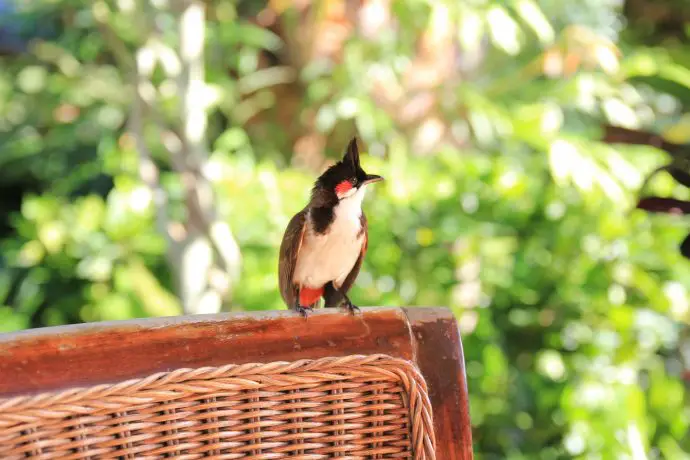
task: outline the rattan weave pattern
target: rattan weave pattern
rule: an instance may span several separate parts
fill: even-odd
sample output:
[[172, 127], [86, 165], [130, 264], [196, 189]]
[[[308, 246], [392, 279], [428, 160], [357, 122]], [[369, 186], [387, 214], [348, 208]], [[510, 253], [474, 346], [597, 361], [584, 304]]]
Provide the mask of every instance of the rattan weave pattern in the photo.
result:
[[176, 370], [122, 382], [0, 400], [0, 459], [16, 459], [28, 457], [70, 459], [129, 458], [139, 459], [176, 457], [190, 459], [205, 457], [235, 459], [292, 459], [311, 460], [332, 458], [365, 459], [399, 458], [421, 460], [435, 460], [435, 446], [431, 408], [424, 379], [411, 362], [383, 355], [354, 355], [344, 357]]

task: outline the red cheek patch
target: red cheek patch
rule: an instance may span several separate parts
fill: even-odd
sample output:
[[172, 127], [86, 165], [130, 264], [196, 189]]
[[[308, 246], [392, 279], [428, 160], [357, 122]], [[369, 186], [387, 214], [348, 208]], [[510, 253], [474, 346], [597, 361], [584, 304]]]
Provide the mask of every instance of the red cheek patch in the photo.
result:
[[335, 190], [338, 195], [341, 195], [353, 188], [351, 181], [346, 180], [341, 182], [335, 187]]

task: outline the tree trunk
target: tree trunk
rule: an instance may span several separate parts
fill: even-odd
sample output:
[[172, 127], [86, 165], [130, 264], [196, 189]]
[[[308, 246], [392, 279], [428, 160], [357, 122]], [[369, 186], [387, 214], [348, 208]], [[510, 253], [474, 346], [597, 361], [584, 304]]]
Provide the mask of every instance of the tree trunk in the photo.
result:
[[[151, 28], [145, 43], [137, 51], [134, 67], [135, 96], [130, 119], [130, 131], [135, 139], [140, 161], [140, 177], [152, 193], [158, 230], [167, 238], [167, 259], [174, 274], [176, 290], [185, 314], [216, 313], [231, 299], [232, 289], [240, 274], [241, 258], [240, 251], [228, 224], [217, 216], [213, 187], [207, 176], [209, 154], [206, 137], [208, 103], [205, 94], [206, 85], [204, 67], [205, 14], [203, 1], [179, 0], [172, 3], [171, 11], [164, 11], [154, 6], [143, 6]], [[160, 183], [158, 167], [153, 159], [145, 136], [148, 126], [155, 127], [184, 188], [185, 219], [181, 222], [171, 221], [168, 211], [169, 196]], [[154, 69], [159, 61], [169, 81], [174, 82], [179, 99], [171, 128], [157, 105], [159, 93], [152, 79]], [[158, 25], [157, 16], [168, 16], [171, 12], [175, 30], [165, 30], [165, 37]], [[176, 38], [177, 48], [164, 43], [172, 34]]]

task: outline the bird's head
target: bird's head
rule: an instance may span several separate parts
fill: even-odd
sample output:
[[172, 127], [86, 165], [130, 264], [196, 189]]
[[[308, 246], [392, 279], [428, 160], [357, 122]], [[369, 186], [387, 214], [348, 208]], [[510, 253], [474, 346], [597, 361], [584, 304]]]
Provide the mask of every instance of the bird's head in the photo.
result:
[[327, 201], [333, 204], [352, 198], [362, 200], [365, 189], [369, 184], [383, 180], [383, 177], [365, 172], [360, 165], [359, 151], [356, 138], [353, 138], [348, 145], [346, 152], [342, 160], [331, 166], [317, 179], [312, 195], [312, 199], [318, 202], [323, 201]]

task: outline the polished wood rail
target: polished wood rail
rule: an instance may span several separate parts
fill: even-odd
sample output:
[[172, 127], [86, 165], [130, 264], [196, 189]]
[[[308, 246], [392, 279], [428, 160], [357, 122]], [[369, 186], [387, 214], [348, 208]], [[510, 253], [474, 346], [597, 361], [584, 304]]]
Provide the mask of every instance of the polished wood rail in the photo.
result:
[[[180, 412], [196, 406], [200, 412], [223, 411], [221, 394], [234, 405], [255, 410], [265, 397], [271, 414], [278, 414], [287, 431], [272, 429], [259, 446], [246, 437], [246, 458], [327, 458], [350, 455], [354, 458], [435, 458], [439, 460], [473, 459], [472, 442], [462, 345], [455, 318], [447, 308], [406, 308], [363, 308], [360, 315], [352, 316], [338, 310], [317, 310], [306, 319], [289, 311], [255, 312], [158, 318], [44, 328], [0, 335], [0, 440], [29, 439], [36, 429], [12, 425], [13, 421], [38, 424], [42, 417], [54, 417], [46, 401], [68, 409], [77, 396], [88, 409], [91, 422], [105, 423], [106, 396], [119, 403], [136, 399], [131, 395], [119, 397], [117, 391], [143, 391], [150, 398], [138, 413], [164, 424], [179, 423]], [[310, 407], [320, 407], [334, 398], [325, 396], [336, 384], [363, 405], [374, 404], [378, 410], [369, 415], [353, 413], [348, 416], [371, 421], [373, 428], [357, 425], [354, 435], [321, 426], [325, 423], [306, 423], [301, 415], [294, 421], [295, 402], [285, 403], [284, 392], [304, 391], [300, 401]], [[207, 431], [196, 413], [194, 422], [187, 421], [186, 430], [196, 423], [194, 436], [205, 436], [206, 442], [187, 444], [210, 458], [219, 447], [198, 447], [209, 442]], [[174, 440], [167, 430], [165, 445], [147, 454], [173, 456], [185, 446], [182, 433]], [[393, 414], [411, 412], [409, 422], [401, 415], [395, 430], [374, 439], [371, 434], [377, 425], [398, 417], [386, 415], [386, 410]], [[403, 425], [412, 430], [404, 442], [397, 440], [388, 448], [385, 441], [401, 435]], [[162, 419], [155, 404], [174, 404], [177, 420], [166, 408]], [[186, 393], [171, 403], [169, 394], [182, 388]], [[263, 396], [245, 396], [253, 388], [262, 388]], [[322, 407], [315, 420], [331, 420]], [[106, 430], [121, 429], [122, 422], [111, 422]], [[405, 456], [403, 445], [408, 445], [415, 456]], [[27, 454], [18, 445], [7, 452]], [[297, 448], [292, 444], [301, 434], [305, 438]], [[74, 434], [62, 448], [74, 447]], [[258, 421], [247, 430], [256, 435]], [[306, 439], [305, 430], [313, 428], [316, 432]], [[261, 448], [274, 447], [270, 457]], [[230, 389], [244, 396], [229, 397]], [[46, 441], [46, 452], [56, 448]], [[214, 430], [223, 425], [215, 418]], [[345, 446], [359, 449], [348, 454]], [[424, 426], [428, 411], [430, 427]], [[242, 430], [235, 420], [234, 430]], [[126, 447], [136, 453], [134, 445]], [[70, 392], [77, 387], [81, 393]]]

